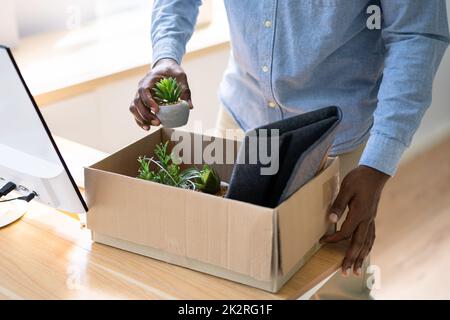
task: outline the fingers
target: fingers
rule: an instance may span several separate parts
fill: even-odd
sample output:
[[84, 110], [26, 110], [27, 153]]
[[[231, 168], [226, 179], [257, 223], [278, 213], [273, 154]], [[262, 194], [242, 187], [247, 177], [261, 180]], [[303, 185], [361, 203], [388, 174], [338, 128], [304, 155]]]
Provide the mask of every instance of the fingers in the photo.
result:
[[151, 130], [150, 129], [150, 124], [142, 118], [142, 117], [139, 113], [135, 105], [133, 104], [132, 104], [129, 109], [129, 110], [133, 115], [137, 124], [143, 129], [147, 131]]
[[337, 197], [336, 198], [329, 211], [329, 219], [331, 223], [337, 223], [344, 213], [346, 208], [347, 208], [348, 204], [352, 198], [353, 194], [352, 190], [351, 190], [345, 182], [345, 178]]
[[136, 108], [142, 119], [146, 121], [147, 123], [151, 123], [152, 125], [157, 126], [161, 123], [160, 122], [156, 115], [151, 112], [150, 109], [145, 106], [139, 98], [140, 97], [136, 97], [134, 101], [134, 104]]
[[[352, 267], [355, 263], [356, 260], [363, 248], [366, 242], [366, 237], [368, 230], [369, 224], [363, 222], [363, 223], [359, 224], [354, 233], [351, 240], [350, 247], [347, 249], [345, 257], [342, 264], [342, 271], [344, 276], [348, 276], [350, 274]], [[355, 273], [361, 273], [361, 269], [357, 269]]]
[[139, 98], [144, 106], [151, 110], [155, 113], [159, 112], [159, 107], [157, 103], [154, 100], [149, 89], [153, 87], [154, 83], [152, 85], [153, 80], [147, 85], [143, 85], [139, 87], [138, 92]]
[[158, 126], [160, 123], [159, 119], [144, 106], [139, 98], [140, 97], [136, 97], [129, 109], [130, 111], [133, 115], [137, 124], [143, 129], [147, 131], [150, 130], [150, 125]]
[[355, 275], [360, 275], [361, 273], [361, 269], [365, 259], [367, 257], [371, 250], [375, 240], [375, 224], [373, 221], [369, 226], [366, 238], [365, 243], [355, 262], [353, 271]]
[[191, 92], [189, 88], [182, 90], [182, 94], [180, 98], [185, 101], [188, 102], [190, 110], [191, 109], [193, 109], [193, 106], [191, 96]]
[[159, 111], [159, 106], [152, 96], [152, 90], [157, 82], [166, 77], [174, 77], [180, 85], [181, 93], [180, 98], [188, 102], [190, 108], [193, 108], [192, 103], [191, 94], [186, 75], [182, 69], [175, 60], [167, 58], [168, 59], [162, 59], [157, 62], [147, 76], [140, 81], [138, 91], [135, 99], [130, 107], [130, 111], [133, 115], [138, 125], [145, 130], [149, 130], [151, 125], [155, 126], [160, 125], [160, 121], [156, 115]]
[[354, 218], [358, 216], [355, 210], [350, 209], [346, 219], [342, 225], [340, 230], [330, 235], [326, 235], [320, 239], [321, 243], [332, 243], [341, 242], [339, 241], [350, 239], [357, 228], [361, 221]]
[[188, 102], [190, 109], [193, 109], [192, 99], [191, 95], [191, 91], [188, 84], [187, 79], [188, 78], [184, 75], [181, 80], [180, 83], [181, 88], [182, 92], [180, 98], [185, 101]]

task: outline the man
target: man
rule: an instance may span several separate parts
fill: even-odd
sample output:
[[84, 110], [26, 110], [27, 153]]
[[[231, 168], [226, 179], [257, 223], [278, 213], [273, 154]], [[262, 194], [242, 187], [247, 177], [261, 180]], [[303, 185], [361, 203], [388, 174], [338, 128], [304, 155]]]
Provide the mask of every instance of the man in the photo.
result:
[[[256, 0], [252, 1], [228, 0], [225, 4], [230, 24], [232, 55], [220, 89], [220, 98], [225, 110], [221, 111], [219, 126], [228, 127], [238, 126], [244, 130], [328, 105], [339, 105], [343, 111], [343, 120], [331, 153], [342, 156], [345, 176], [339, 194], [330, 211], [329, 219], [333, 223], [344, 220], [339, 232], [321, 239], [326, 243], [352, 239], [341, 268], [346, 276], [352, 271], [357, 275], [361, 274], [364, 260], [371, 250], [375, 237], [375, 218], [378, 204], [384, 185], [393, 174], [404, 151], [410, 143], [425, 111], [430, 106], [433, 79], [449, 41], [449, 35], [445, 0]], [[191, 36], [201, 0], [155, 0], [152, 17], [153, 68], [140, 84], [138, 93], [130, 109], [138, 125], [147, 130], [159, 124], [157, 117], [158, 106], [152, 98], [150, 89], [161, 76], [174, 76], [183, 85], [183, 97], [192, 105], [191, 96], [186, 75], [180, 65], [187, 42]], [[375, 13], [377, 8], [382, 12], [381, 28], [370, 27], [368, 9]], [[347, 218], [341, 218], [348, 207]]]

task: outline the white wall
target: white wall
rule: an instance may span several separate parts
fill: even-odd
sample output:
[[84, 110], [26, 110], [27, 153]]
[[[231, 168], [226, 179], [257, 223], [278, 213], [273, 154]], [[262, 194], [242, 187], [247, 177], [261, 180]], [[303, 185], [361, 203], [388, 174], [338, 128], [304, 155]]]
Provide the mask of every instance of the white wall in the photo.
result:
[[17, 45], [18, 39], [19, 37], [17, 28], [17, 24], [15, 15], [15, 11], [14, 0], [2, 0], [1, 4], [0, 17], [0, 44], [5, 45], [9, 47], [13, 47]]
[[67, 22], [71, 13], [71, 6], [75, 5], [79, 7], [81, 16], [80, 17], [82, 23], [91, 20], [95, 15], [93, 1], [87, 0], [78, 0], [74, 1], [70, 0], [60, 0], [56, 1], [52, 0], [15, 0], [17, 21], [19, 33], [21, 37], [29, 36], [34, 34], [53, 31], [66, 29]]
[[122, 12], [126, 10], [135, 9], [139, 9], [148, 10], [150, 18], [151, 10], [152, 0], [13, 0], [15, 4], [16, 17], [19, 33], [21, 37], [31, 36], [35, 34], [54, 31], [65, 30], [78, 20], [82, 24], [91, 21], [96, 18]]

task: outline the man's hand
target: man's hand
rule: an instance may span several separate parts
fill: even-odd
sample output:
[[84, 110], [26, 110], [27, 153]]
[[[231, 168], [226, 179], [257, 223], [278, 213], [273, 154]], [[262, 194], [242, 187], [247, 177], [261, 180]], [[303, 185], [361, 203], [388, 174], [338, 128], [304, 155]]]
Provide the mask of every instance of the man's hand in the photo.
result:
[[175, 78], [181, 87], [182, 91], [180, 98], [188, 102], [191, 109], [193, 108], [191, 98], [191, 94], [188, 83], [186, 74], [176, 61], [171, 59], [161, 59], [156, 63], [152, 69], [140, 82], [138, 91], [129, 109], [134, 116], [137, 123], [144, 130], [150, 130], [151, 125], [156, 126], [160, 125], [160, 122], [156, 115], [159, 110], [159, 106], [152, 97], [152, 89], [157, 81], [165, 77], [171, 77]]
[[361, 268], [365, 258], [369, 253], [373, 245], [375, 238], [375, 218], [380, 197], [385, 184], [390, 176], [370, 167], [362, 166], [358, 166], [347, 175], [342, 182], [340, 191], [330, 210], [329, 219], [331, 223], [337, 223], [344, 213], [347, 207], [349, 208], [348, 214], [339, 231], [331, 235], [325, 235], [321, 240], [322, 243], [334, 243], [342, 240], [351, 239], [350, 244], [342, 264], [342, 271], [345, 276], [349, 275], [353, 266], [354, 275], [360, 275], [362, 272]]

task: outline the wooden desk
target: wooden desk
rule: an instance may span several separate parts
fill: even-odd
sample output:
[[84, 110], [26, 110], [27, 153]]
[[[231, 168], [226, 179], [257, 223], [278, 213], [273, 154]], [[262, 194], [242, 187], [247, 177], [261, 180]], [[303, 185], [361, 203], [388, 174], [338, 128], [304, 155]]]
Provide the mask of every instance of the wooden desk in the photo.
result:
[[80, 227], [80, 222], [40, 204], [33, 204], [28, 213], [19, 221], [0, 230], [0, 299], [296, 299], [338, 269], [343, 257], [343, 247], [324, 247], [287, 283], [279, 293], [273, 294], [225, 280], [113, 248], [91, 242], [89, 230]]

